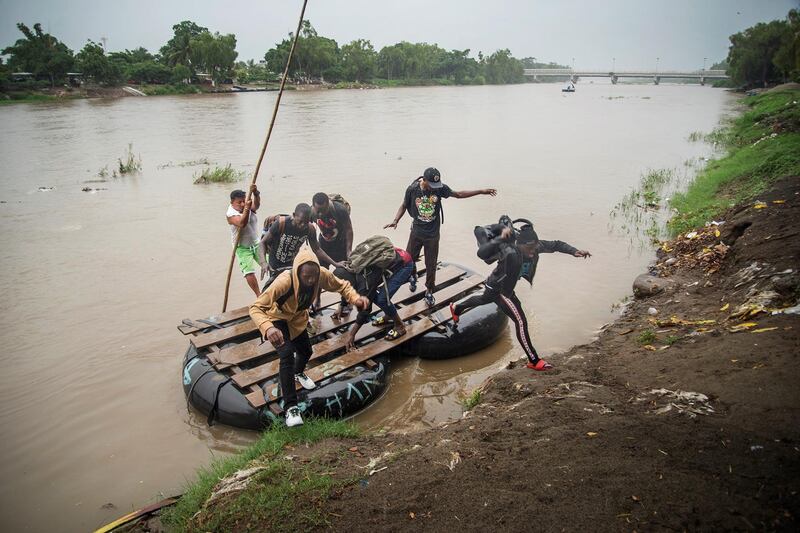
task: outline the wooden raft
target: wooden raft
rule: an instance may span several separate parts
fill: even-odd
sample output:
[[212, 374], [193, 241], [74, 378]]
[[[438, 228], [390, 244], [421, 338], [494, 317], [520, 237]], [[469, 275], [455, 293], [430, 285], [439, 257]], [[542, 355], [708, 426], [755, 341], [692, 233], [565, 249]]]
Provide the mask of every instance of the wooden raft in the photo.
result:
[[[375, 367], [374, 358], [403, 343], [436, 328], [445, 328], [444, 323], [451, 320], [449, 312], [437, 312], [468, 293], [473, 292], [482, 285], [483, 279], [453, 265], [439, 266], [437, 270], [436, 305], [431, 308], [422, 299], [424, 292], [424, 266], [418, 263], [419, 289], [412, 294], [407, 283], [403, 285], [392, 298], [400, 316], [406, 324], [407, 334], [393, 341], [383, 338], [389, 326], [376, 327], [368, 323], [362, 326], [356, 336], [357, 349], [350, 352], [345, 351], [345, 335], [356, 318], [358, 310], [352, 310], [349, 315], [335, 320], [323, 310], [336, 308], [341, 300], [339, 294], [324, 292], [321, 296], [323, 311], [310, 321], [313, 351], [305, 373], [317, 383], [360, 364]], [[261, 336], [248, 314], [248, 306], [203, 319], [184, 319], [177, 329], [187, 336], [200, 354], [206, 356], [218, 372], [228, 375], [253, 407], [258, 408], [267, 405], [274, 414], [280, 414], [279, 397], [275, 395], [279, 366], [277, 352], [268, 341], [262, 342]], [[378, 306], [373, 306], [372, 313], [379, 312]]]

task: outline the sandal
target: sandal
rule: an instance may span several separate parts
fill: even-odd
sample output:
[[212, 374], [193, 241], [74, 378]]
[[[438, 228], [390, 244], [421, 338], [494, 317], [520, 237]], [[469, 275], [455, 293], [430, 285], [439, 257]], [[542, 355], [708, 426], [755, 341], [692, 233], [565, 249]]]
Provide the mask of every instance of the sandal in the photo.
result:
[[536, 363], [528, 362], [526, 366], [527, 368], [538, 371], [545, 371], [550, 370], [554, 368], [554, 366], [547, 362], [542, 359], [538, 359]]
[[380, 327], [389, 324], [393, 323], [393, 321], [385, 316], [381, 316], [372, 320], [371, 324], [376, 327]]
[[455, 308], [455, 303], [451, 302], [449, 306], [449, 310], [450, 310], [453, 322], [457, 325], [459, 321], [460, 317], [460, 315], [456, 313]]
[[407, 331], [404, 331], [401, 333], [397, 331], [397, 330], [393, 328], [386, 334], [385, 339], [388, 340], [392, 341], [397, 339], [405, 335]]

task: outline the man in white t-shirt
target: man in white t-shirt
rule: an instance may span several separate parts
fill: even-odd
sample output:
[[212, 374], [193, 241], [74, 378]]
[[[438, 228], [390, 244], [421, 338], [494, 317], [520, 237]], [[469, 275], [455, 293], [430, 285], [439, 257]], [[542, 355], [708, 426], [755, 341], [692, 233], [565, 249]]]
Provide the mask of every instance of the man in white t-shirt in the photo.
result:
[[[252, 200], [246, 201], [246, 192], [236, 189], [230, 193], [231, 202], [226, 213], [227, 219], [231, 229], [232, 243], [236, 248], [235, 252], [239, 266], [246, 281], [257, 297], [261, 294], [255, 272], [259, 265], [258, 258], [259, 230], [256, 212], [260, 206], [260, 193], [255, 184], [251, 185]], [[236, 236], [241, 227], [241, 236], [236, 246]]]

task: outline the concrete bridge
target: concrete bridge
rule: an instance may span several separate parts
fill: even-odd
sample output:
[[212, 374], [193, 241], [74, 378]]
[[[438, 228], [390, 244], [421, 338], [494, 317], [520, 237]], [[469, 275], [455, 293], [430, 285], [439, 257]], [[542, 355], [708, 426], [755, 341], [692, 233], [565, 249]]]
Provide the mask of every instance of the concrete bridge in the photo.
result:
[[614, 85], [621, 78], [651, 78], [656, 85], [663, 79], [698, 79], [703, 86], [707, 80], [721, 80], [729, 78], [724, 70], [669, 71], [649, 71], [645, 70], [625, 71], [585, 71], [569, 69], [524, 69], [524, 75], [536, 79], [553, 77], [568, 78], [573, 82], [580, 78], [609, 77]]

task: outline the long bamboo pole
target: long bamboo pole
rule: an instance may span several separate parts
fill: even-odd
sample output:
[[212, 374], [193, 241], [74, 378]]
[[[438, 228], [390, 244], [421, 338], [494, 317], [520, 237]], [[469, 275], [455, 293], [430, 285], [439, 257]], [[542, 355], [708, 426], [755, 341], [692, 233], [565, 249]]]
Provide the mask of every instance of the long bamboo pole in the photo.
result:
[[[288, 56], [277, 97], [268, 129], [250, 185], [246, 193], [246, 202], [251, 201], [251, 188], [256, 183], [259, 171], [273, 130], [289, 70], [290, 65], [298, 40], [304, 18], [304, 14], [308, 0], [304, 0], [297, 27]], [[241, 237], [243, 227], [240, 227], [237, 233], [228, 268], [227, 275], [222, 312], [226, 311], [228, 302], [230, 281], [235, 258], [235, 252]], [[246, 207], [243, 216], [249, 214], [249, 208]]]

